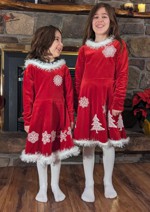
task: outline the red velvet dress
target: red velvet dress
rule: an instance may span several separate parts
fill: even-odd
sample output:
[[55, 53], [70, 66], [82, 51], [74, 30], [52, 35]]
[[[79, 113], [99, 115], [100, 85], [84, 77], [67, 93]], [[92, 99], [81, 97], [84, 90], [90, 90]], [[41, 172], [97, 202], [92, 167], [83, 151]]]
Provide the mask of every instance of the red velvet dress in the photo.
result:
[[64, 159], [74, 155], [78, 155], [79, 152], [78, 147], [75, 147], [72, 138], [72, 134], [70, 124], [74, 120], [73, 101], [73, 92], [71, 76], [67, 67], [64, 60], [58, 60], [52, 63], [45, 63], [34, 59], [26, 60], [25, 65], [26, 69], [24, 73], [23, 86], [23, 107], [24, 109], [23, 114], [24, 122], [25, 126], [30, 126], [26, 142], [26, 149], [22, 152], [21, 159], [26, 162], [35, 162], [38, 160], [45, 164], [49, 164], [53, 163], [57, 159]]
[[129, 141], [126, 135], [121, 115], [113, 117], [112, 113], [112, 109], [117, 110], [123, 110], [124, 100], [125, 99], [128, 76], [128, 55], [125, 42], [123, 41], [123, 47], [122, 51], [119, 41], [115, 40], [111, 37], [102, 42], [97, 43], [90, 40], [87, 40], [86, 44], [81, 47], [79, 51], [79, 54], [77, 59], [75, 77], [75, 86], [76, 92], [78, 99], [78, 107], [76, 124], [74, 132], [74, 142], [79, 145], [86, 146], [97, 145], [101, 147], [111, 145], [121, 147]]

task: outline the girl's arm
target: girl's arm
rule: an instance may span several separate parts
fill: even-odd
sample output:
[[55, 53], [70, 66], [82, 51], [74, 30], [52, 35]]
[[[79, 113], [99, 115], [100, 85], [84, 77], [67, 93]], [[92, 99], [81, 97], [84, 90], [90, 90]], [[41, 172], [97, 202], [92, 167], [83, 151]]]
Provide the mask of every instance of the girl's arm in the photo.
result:
[[69, 67], [66, 67], [65, 74], [65, 89], [64, 94], [65, 92], [65, 98], [68, 111], [71, 124], [71, 127], [73, 127], [74, 119], [74, 115], [73, 102], [74, 104], [73, 99], [73, 90], [72, 81], [69, 69], [67, 68]]
[[75, 109], [77, 109], [78, 101], [79, 94], [80, 90], [80, 87], [84, 71], [85, 63], [85, 58], [84, 49], [82, 46], [79, 51], [76, 64], [75, 69]]
[[23, 115], [25, 130], [26, 132], [29, 127], [32, 114], [33, 103], [34, 101], [35, 94], [34, 89], [34, 85], [33, 74], [31, 68], [32, 67], [27, 67], [24, 73], [23, 82]]
[[127, 85], [128, 81], [128, 54], [125, 42], [123, 40], [123, 48], [121, 51], [119, 48], [118, 52], [116, 64], [116, 75], [115, 77], [116, 81], [115, 86], [115, 90], [112, 105], [112, 109], [121, 112], [119, 111], [123, 111], [124, 106], [124, 102], [126, 94]]

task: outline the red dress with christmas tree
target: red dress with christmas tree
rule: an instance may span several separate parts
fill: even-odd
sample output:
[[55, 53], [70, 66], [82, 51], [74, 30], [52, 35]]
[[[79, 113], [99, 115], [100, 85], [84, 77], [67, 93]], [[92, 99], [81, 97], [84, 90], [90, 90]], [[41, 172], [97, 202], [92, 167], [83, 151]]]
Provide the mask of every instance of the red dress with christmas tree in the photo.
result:
[[78, 155], [79, 152], [78, 147], [75, 147], [72, 139], [71, 124], [74, 120], [73, 101], [73, 92], [71, 76], [67, 67], [64, 60], [61, 59], [51, 63], [42, 62], [38, 60], [34, 59], [28, 59], [25, 63], [26, 69], [24, 73], [23, 86], [23, 107], [24, 109], [23, 114], [24, 122], [25, 126], [29, 126], [29, 130], [26, 142], [26, 149], [22, 152], [21, 159], [26, 162], [35, 162], [40, 159], [41, 163], [49, 164], [53, 163], [56, 159], [64, 159], [69, 157], [73, 155]]
[[121, 147], [129, 141], [126, 135], [121, 114], [118, 116], [112, 116], [112, 109], [122, 111], [123, 109], [128, 77], [128, 55], [125, 42], [122, 40], [122, 49], [120, 42], [110, 37], [104, 41], [97, 43], [91, 40], [87, 40], [86, 44], [81, 47], [79, 51], [79, 54], [77, 59], [75, 77], [75, 84], [76, 92], [78, 99], [78, 107], [76, 124], [74, 132], [74, 142], [79, 145], [86, 146], [97, 145], [101, 147], [111, 145]]

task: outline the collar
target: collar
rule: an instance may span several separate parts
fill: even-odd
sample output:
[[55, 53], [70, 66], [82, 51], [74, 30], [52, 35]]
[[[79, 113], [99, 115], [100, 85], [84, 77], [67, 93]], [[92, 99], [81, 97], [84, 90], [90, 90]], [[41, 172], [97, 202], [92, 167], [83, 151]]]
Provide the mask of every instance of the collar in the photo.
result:
[[91, 40], [87, 40], [86, 43], [87, 46], [93, 48], [93, 49], [97, 49], [110, 43], [112, 43], [113, 39], [114, 41], [114, 36], [112, 36], [108, 38], [103, 41], [99, 42], [96, 42]]
[[27, 59], [25, 62], [25, 68], [29, 65], [31, 65], [36, 66], [36, 67], [46, 71], [50, 71], [60, 68], [67, 63], [65, 61], [64, 59], [60, 59], [51, 63], [43, 62], [37, 59]]

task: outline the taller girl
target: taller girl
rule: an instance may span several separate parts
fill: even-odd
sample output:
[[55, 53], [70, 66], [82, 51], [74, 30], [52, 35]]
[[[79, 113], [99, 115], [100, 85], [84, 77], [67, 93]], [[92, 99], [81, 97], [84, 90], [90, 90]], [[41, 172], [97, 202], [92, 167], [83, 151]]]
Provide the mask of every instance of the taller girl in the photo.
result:
[[102, 147], [103, 153], [104, 177], [104, 194], [106, 198], [115, 198], [117, 195], [112, 183], [112, 175], [115, 157], [115, 151], [114, 147], [121, 147], [130, 140], [126, 136], [123, 124], [121, 113], [123, 110], [124, 100], [126, 95], [126, 91], [128, 76], [128, 55], [125, 42], [120, 38], [114, 9], [110, 5], [103, 3], [99, 3], [93, 7], [89, 15], [85, 35], [83, 39], [83, 45], [80, 49], [76, 65], [75, 80], [76, 93], [78, 98], [78, 105], [77, 118], [74, 136], [75, 143], [83, 147], [83, 161], [85, 176], [85, 188], [82, 197], [83, 200], [89, 202], [94, 202], [95, 198], [94, 193], [94, 182], [93, 178], [94, 160], [95, 145]]

